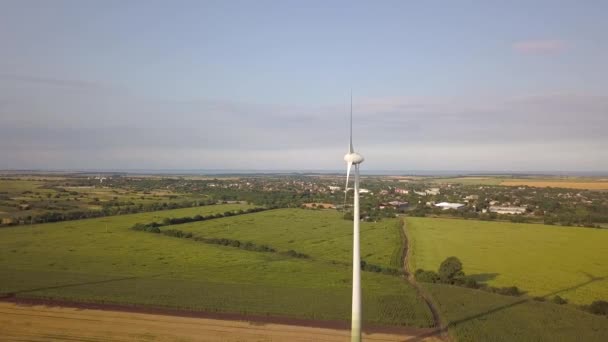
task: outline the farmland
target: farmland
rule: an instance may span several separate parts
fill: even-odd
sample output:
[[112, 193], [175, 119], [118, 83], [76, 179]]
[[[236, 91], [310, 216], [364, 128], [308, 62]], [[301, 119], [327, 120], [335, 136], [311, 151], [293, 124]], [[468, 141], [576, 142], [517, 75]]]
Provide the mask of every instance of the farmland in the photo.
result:
[[[262, 253], [224, 246], [205, 244], [189, 239], [181, 239], [131, 230], [133, 224], [160, 221], [166, 217], [179, 217], [209, 214], [248, 208], [247, 204], [209, 206], [35, 225], [3, 228], [0, 233], [0, 293], [26, 298], [50, 298], [81, 302], [106, 303], [217, 312], [327, 320], [347, 320], [350, 315], [350, 293], [351, 269], [347, 263], [349, 234], [345, 228], [350, 224], [335, 213], [297, 209], [285, 209], [223, 218], [175, 226], [181, 229], [198, 229], [213, 224], [219, 231], [240, 227], [239, 239], [263, 242], [280, 250], [287, 249], [310, 253], [311, 259], [298, 259], [275, 253]], [[369, 324], [426, 327], [433, 325], [429, 310], [415, 292], [401, 277], [363, 271], [364, 320]], [[383, 242], [378, 246], [363, 246], [363, 256], [376, 263], [390, 265], [393, 252], [400, 247], [400, 239], [377, 237], [371, 234], [396, 234], [395, 220], [366, 225], [364, 231], [372, 241]], [[315, 245], [320, 239], [345, 249], [334, 256]], [[300, 221], [318, 228], [297, 233], [302, 226], [295, 225], [286, 233], [281, 228]], [[337, 231], [326, 236], [333, 228]]]
[[[242, 215], [219, 220], [214, 220], [171, 226], [185, 232], [191, 232], [196, 236], [211, 238], [227, 238], [253, 242], [257, 244], [267, 244], [280, 250], [286, 250], [293, 249], [321, 261], [350, 263], [352, 259], [352, 222], [341, 219], [341, 214], [333, 210], [318, 210], [282, 209], [269, 211], [253, 215]], [[400, 269], [401, 261], [399, 257], [401, 248], [399, 230], [395, 227], [399, 222], [395, 219], [371, 223], [364, 222], [361, 226], [361, 233], [365, 238], [361, 245], [361, 250], [362, 259], [372, 264]]]
[[500, 185], [507, 186], [518, 186], [541, 187], [566, 188], [573, 189], [602, 190], [608, 190], [608, 181], [590, 181], [586, 180], [564, 179], [563, 180], [541, 179], [537, 180], [533, 179], [515, 179], [513, 180], [507, 180], [500, 182]]
[[544, 177], [540, 176], [518, 177], [511, 175], [497, 175], [495, 176], [469, 176], [442, 178], [436, 178], [432, 177], [419, 180], [420, 181], [428, 181], [432, 183], [444, 184], [449, 183], [453, 184], [476, 185], [513, 186], [524, 186], [542, 188], [548, 187], [557, 188], [596, 190], [608, 190], [608, 182], [605, 178], [593, 177]]
[[608, 341], [608, 318], [598, 316], [564, 305], [559, 305], [548, 302], [541, 302], [525, 297], [513, 297], [494, 294], [483, 291], [440, 284], [423, 284], [433, 297], [448, 327], [449, 335], [456, 341], [596, 341]]
[[190, 207], [195, 203], [207, 201], [207, 196], [196, 194], [184, 194], [162, 187], [160, 182], [154, 183], [142, 177], [129, 182], [115, 180], [102, 183], [90, 177], [67, 176], [20, 176], [5, 177], [0, 179], [0, 218], [15, 223], [50, 222], [48, 215], [53, 213], [57, 216], [77, 216], [86, 217], [87, 213], [99, 213], [103, 212], [103, 216], [142, 211], [146, 208], [152, 208], [156, 210], [170, 208], [174, 205], [188, 203]]
[[[320, 327], [314, 326], [293, 325], [301, 322], [290, 320], [278, 324], [265, 321], [253, 322], [243, 320], [212, 317], [188, 317], [160, 314], [84, 309], [80, 307], [52, 307], [37, 305], [16, 305], [12, 303], [0, 303], [0, 335], [4, 339], [12, 341], [119, 341], [143, 341], [152, 340], [161, 342], [186, 341], [200, 341], [203, 336], [207, 342], [248, 341], [283, 341], [306, 342], [311, 341], [342, 342], [348, 339], [350, 333], [347, 324], [326, 324]], [[403, 341], [425, 333], [424, 329], [398, 328], [392, 327], [388, 332], [364, 330], [363, 341]], [[440, 341], [431, 337], [423, 341]]]
[[517, 286], [532, 296], [551, 296], [557, 294], [576, 304], [588, 304], [595, 300], [608, 300], [608, 231], [597, 229], [547, 226], [534, 224], [521, 224], [450, 219], [408, 218], [407, 222], [412, 246], [410, 265], [411, 269], [423, 269], [436, 270], [441, 262], [448, 256], [456, 256], [463, 262], [465, 272], [492, 286]]

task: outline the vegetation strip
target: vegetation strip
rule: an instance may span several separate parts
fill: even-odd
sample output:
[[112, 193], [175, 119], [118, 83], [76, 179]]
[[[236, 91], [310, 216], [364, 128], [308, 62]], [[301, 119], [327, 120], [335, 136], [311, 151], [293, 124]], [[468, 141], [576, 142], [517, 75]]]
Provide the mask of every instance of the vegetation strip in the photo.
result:
[[259, 212], [271, 209], [269, 208], [256, 207], [243, 210], [243, 209], [232, 211], [227, 211], [223, 213], [218, 213], [212, 214], [205, 216], [198, 214], [194, 216], [190, 217], [168, 218], [164, 218], [161, 223], [155, 221], [150, 223], [143, 224], [138, 222], [133, 228], [135, 230], [142, 230], [150, 232], [155, 232], [156, 228], [164, 226], [182, 224], [203, 221], [220, 218], [240, 215]]
[[438, 333], [440, 338], [445, 341], [450, 341], [450, 337], [447, 332], [447, 326], [443, 320], [437, 306], [430, 295], [420, 286], [418, 284], [414, 276], [409, 269], [409, 258], [411, 249], [410, 242], [407, 236], [407, 229], [405, 220], [400, 220], [400, 230], [402, 234], [403, 242], [403, 267], [406, 279], [416, 290], [428, 307], [432, 314], [435, 324], [436, 330], [433, 331], [434, 335]]
[[[278, 252], [276, 248], [264, 244], [258, 245], [252, 242], [241, 242], [240, 240], [223, 238], [209, 238], [196, 236], [191, 232], [185, 232], [175, 229], [171, 229], [161, 230], [159, 227], [211, 220], [219, 218], [228, 217], [264, 211], [269, 209], [257, 207], [244, 210], [232, 211], [227, 211], [222, 214], [219, 213], [206, 216], [196, 215], [192, 217], [168, 218], [163, 219], [162, 223], [154, 222], [145, 224], [137, 223], [131, 229], [138, 231], [142, 231], [160, 234], [173, 237], [191, 239], [204, 243], [222, 245], [251, 251], [276, 253], [290, 257], [308, 259], [311, 257], [306, 254], [298, 252], [292, 249], [282, 252]], [[371, 272], [397, 276], [403, 274], [399, 269], [390, 267], [384, 267], [361, 260], [361, 270]]]

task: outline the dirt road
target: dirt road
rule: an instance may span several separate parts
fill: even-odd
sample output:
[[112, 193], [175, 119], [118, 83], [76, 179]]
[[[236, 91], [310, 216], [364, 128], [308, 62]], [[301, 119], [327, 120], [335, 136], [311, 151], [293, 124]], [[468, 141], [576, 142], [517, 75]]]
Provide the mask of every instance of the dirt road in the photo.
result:
[[[39, 305], [29, 305], [7, 302], [0, 302], [0, 341], [85, 341], [89, 342], [114, 341], [275, 341], [349, 341], [349, 330], [300, 326], [270, 323], [254, 323], [245, 321], [212, 319], [90, 309], [63, 307], [51, 307]], [[391, 332], [364, 333], [364, 341], [438, 341], [435, 337], [425, 338]]]
[[407, 281], [414, 287], [426, 303], [432, 314], [435, 322], [436, 330], [435, 335], [445, 341], [450, 341], [450, 338], [447, 332], [447, 327], [440, 316], [438, 308], [431, 297], [416, 281], [414, 273], [409, 268], [409, 259], [411, 251], [411, 246], [405, 220], [402, 220], [401, 225], [403, 232], [405, 253], [403, 253], [404, 257], [403, 266]]

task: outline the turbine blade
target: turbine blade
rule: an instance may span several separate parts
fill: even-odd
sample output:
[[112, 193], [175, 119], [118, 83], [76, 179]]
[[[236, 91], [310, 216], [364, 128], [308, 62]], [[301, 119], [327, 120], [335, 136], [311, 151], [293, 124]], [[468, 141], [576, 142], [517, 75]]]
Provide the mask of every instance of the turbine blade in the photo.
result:
[[346, 181], [344, 193], [345, 193], [344, 198], [344, 200], [343, 209], [346, 210], [345, 204], [346, 206], [346, 200], [348, 191], [348, 187], [350, 171], [352, 166], [352, 162], [348, 162], [347, 166]]
[[347, 171], [346, 182], [345, 191], [349, 190], [348, 189], [349, 178], [350, 172], [352, 166], [352, 162], [348, 162], [347, 167]]
[[349, 149], [349, 153], [353, 153], [354, 151], [352, 137], [352, 120], [353, 122], [352, 113], [352, 88], [351, 91], [351, 98], [350, 115], [350, 140]]

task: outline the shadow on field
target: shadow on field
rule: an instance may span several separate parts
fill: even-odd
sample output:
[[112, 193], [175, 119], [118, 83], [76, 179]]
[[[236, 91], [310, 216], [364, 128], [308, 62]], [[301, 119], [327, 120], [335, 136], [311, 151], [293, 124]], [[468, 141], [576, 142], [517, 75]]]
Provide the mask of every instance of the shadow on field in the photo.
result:
[[473, 279], [477, 282], [479, 283], [480, 282], [482, 283], [491, 280], [495, 279], [499, 274], [497, 273], [479, 273], [481, 274], [477, 274], [467, 275], [468, 278], [472, 278]]
[[[439, 328], [423, 334], [418, 335], [405, 341], [412, 342], [418, 342], [422, 341], [426, 338], [434, 336], [435, 337], [441, 337], [442, 334], [447, 334], [449, 327], [453, 327], [465, 322], [487, 316], [500, 311], [523, 304], [527, 302], [533, 301], [533, 299], [529, 297], [525, 297], [509, 304], [500, 306], [489, 310], [460, 319], [454, 321], [448, 322], [447, 326]], [[581, 283], [568, 287], [551, 292], [539, 297], [550, 299], [548, 298], [556, 295], [583, 287], [597, 281], [608, 279], [608, 276], [598, 277], [582, 271], [580, 272], [584, 274], [590, 279]]]
[[[145, 277], [139, 276], [131, 276], [129, 277], [125, 277], [109, 279], [95, 281], [74, 283], [36, 288], [16, 291], [3, 294], [0, 294], [0, 299], [6, 299], [15, 297], [19, 295], [19, 294], [23, 294], [40, 291], [58, 289], [74, 287], [101, 284], [129, 280], [140, 279]], [[159, 275], [150, 275], [146, 277], [154, 277]]]

